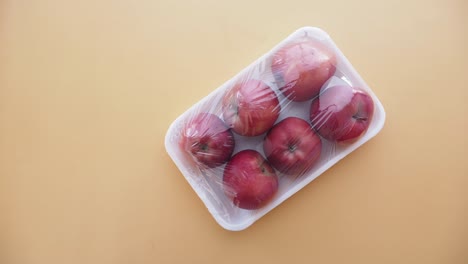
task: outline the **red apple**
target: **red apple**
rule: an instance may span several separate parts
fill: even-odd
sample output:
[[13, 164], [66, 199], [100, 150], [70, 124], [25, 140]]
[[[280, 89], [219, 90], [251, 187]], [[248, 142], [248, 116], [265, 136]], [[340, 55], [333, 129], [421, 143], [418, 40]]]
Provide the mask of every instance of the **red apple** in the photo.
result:
[[310, 124], [304, 120], [296, 117], [289, 117], [276, 124], [268, 133], [265, 138], [263, 147], [266, 157], [272, 166], [279, 171], [285, 174], [298, 176], [303, 174], [309, 170], [316, 162], [319, 159], [322, 145], [320, 137], [314, 132]]
[[188, 121], [182, 131], [182, 135], [180, 143], [181, 148], [197, 163], [211, 168], [219, 166], [225, 163], [231, 156], [233, 152], [235, 144], [233, 134], [221, 119], [216, 115], [208, 113], [199, 113]]
[[295, 101], [306, 101], [311, 99], [318, 95], [323, 85], [335, 72], [336, 58], [334, 52], [318, 41], [309, 40], [290, 44], [282, 48], [274, 54], [272, 64], [272, 70], [279, 84], [280, 90], [288, 99]]
[[279, 115], [281, 108], [276, 94], [268, 85], [261, 81], [257, 80], [248, 80], [246, 81], [237, 83], [224, 96], [222, 104], [223, 108], [223, 117], [228, 126], [229, 126], [237, 133], [244, 136], [256, 136], [265, 132], [273, 126]]
[[234, 204], [240, 208], [252, 210], [257, 209], [265, 205], [276, 193], [278, 189], [278, 178], [274, 170], [258, 151], [252, 150], [243, 150], [232, 157], [225, 167], [223, 178], [223, 182], [225, 194], [232, 200]]
[[374, 104], [372, 98], [366, 93], [346, 85], [338, 85], [326, 89], [317, 99], [312, 102], [310, 113], [310, 119], [313, 126], [321, 136], [329, 140], [341, 142], [349, 142], [353, 141], [363, 134], [367, 129], [372, 119], [374, 108]]

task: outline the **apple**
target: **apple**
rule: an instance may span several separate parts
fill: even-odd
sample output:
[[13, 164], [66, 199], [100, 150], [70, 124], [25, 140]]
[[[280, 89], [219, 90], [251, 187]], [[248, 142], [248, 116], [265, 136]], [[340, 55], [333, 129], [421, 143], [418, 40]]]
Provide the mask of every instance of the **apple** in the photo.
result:
[[197, 164], [211, 168], [219, 166], [227, 162], [233, 152], [235, 144], [233, 133], [219, 117], [213, 114], [207, 113], [200, 113], [189, 119], [182, 131], [180, 146]]
[[320, 156], [322, 145], [320, 137], [315, 132], [307, 121], [296, 117], [288, 117], [277, 124], [268, 132], [265, 138], [263, 147], [265, 155], [272, 166], [279, 171], [287, 175], [293, 175], [298, 176], [303, 174], [313, 167]]
[[328, 79], [334, 75], [336, 68], [337, 61], [334, 52], [321, 43], [313, 40], [308, 40], [292, 43], [282, 48], [277, 52], [273, 56], [271, 68], [273, 73], [279, 84], [280, 90], [285, 96], [291, 100], [300, 102], [310, 100], [318, 95], [322, 87]]
[[374, 104], [372, 98], [365, 92], [346, 85], [339, 85], [327, 88], [317, 99], [312, 102], [310, 112], [310, 119], [313, 126], [320, 135], [326, 139], [341, 142], [351, 142], [355, 140], [365, 132], [369, 126], [374, 112]]
[[269, 202], [276, 193], [278, 189], [278, 178], [274, 170], [268, 162], [263, 157], [260, 153], [254, 150], [244, 150], [234, 155], [227, 164], [224, 171], [223, 180], [224, 191], [227, 197], [229, 197], [236, 206], [243, 209], [254, 210], [260, 208]]
[[265, 132], [272, 127], [279, 116], [281, 109], [277, 95], [268, 85], [261, 81], [251, 79], [246, 81], [240, 82], [234, 85], [225, 95], [222, 102], [223, 116], [224, 120], [233, 131], [243, 136], [257, 136]]

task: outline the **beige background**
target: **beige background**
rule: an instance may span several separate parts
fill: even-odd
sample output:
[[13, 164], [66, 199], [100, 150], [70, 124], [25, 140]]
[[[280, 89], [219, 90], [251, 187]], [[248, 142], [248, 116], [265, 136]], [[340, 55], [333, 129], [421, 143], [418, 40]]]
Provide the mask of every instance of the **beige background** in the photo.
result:
[[[468, 108], [468, 2], [464, 0], [376, 1], [168, 1], [42, 1], [2, 0], [0, 6], [0, 264], [147, 263], [468, 263]], [[296, 29], [304, 25], [319, 26], [329, 33], [382, 101], [387, 111], [387, 123], [380, 134], [245, 231], [235, 233], [226, 231], [217, 225], [165, 152], [163, 142], [166, 129], [176, 117]]]

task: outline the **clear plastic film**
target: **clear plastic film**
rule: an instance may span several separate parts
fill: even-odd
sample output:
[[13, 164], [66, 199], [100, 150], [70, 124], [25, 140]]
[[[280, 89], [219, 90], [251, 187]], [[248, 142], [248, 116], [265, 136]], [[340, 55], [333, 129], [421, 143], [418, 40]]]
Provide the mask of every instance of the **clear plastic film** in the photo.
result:
[[307, 27], [299, 29], [267, 53], [183, 114], [173, 122], [166, 135], [166, 149], [184, 176], [220, 225], [229, 230], [243, 230], [306, 185], [348, 154], [377, 134], [383, 126], [386, 114], [380, 102], [325, 32], [319, 29]]

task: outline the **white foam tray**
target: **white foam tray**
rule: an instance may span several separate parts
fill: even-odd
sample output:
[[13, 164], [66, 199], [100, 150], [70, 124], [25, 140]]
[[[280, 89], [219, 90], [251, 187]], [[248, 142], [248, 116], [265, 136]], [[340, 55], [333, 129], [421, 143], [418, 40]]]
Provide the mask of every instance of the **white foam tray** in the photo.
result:
[[[268, 52], [211, 93], [180, 116], [172, 123], [167, 132], [165, 139], [166, 150], [185, 178], [203, 202], [216, 221], [227, 230], [238, 231], [246, 228], [297, 192], [339, 161], [376, 135], [383, 127], [385, 120], [385, 111], [380, 101], [335, 44], [327, 33], [318, 28], [310, 27], [303, 27], [293, 33]], [[184, 122], [187, 118], [201, 111], [209, 111], [221, 117], [220, 102], [226, 90], [237, 80], [246, 74], [253, 78], [258, 78], [265, 82], [276, 91], [281, 103], [286, 101], [279, 91], [270, 68], [272, 54], [288, 43], [304, 36], [308, 36], [325, 44], [335, 52], [337, 60], [337, 73], [323, 86], [328, 86], [340, 83], [347, 83], [366, 91], [372, 98], [374, 102], [374, 114], [367, 132], [353, 143], [348, 145], [339, 145], [323, 140], [322, 153], [318, 161], [308, 173], [294, 180], [288, 177], [280, 177], [280, 186], [278, 192], [271, 202], [259, 210], [246, 210], [235, 207], [232, 203], [224, 194], [222, 188], [222, 174], [224, 166], [220, 167], [208, 172], [195, 168], [184, 159], [178, 144]], [[280, 116], [276, 123], [289, 116], [296, 116], [309, 121], [310, 100], [302, 103], [288, 102], [286, 107], [283, 106]], [[264, 135], [250, 138], [242, 137], [235, 134], [236, 146], [233, 154], [248, 148], [257, 150], [263, 155], [262, 143]]]

